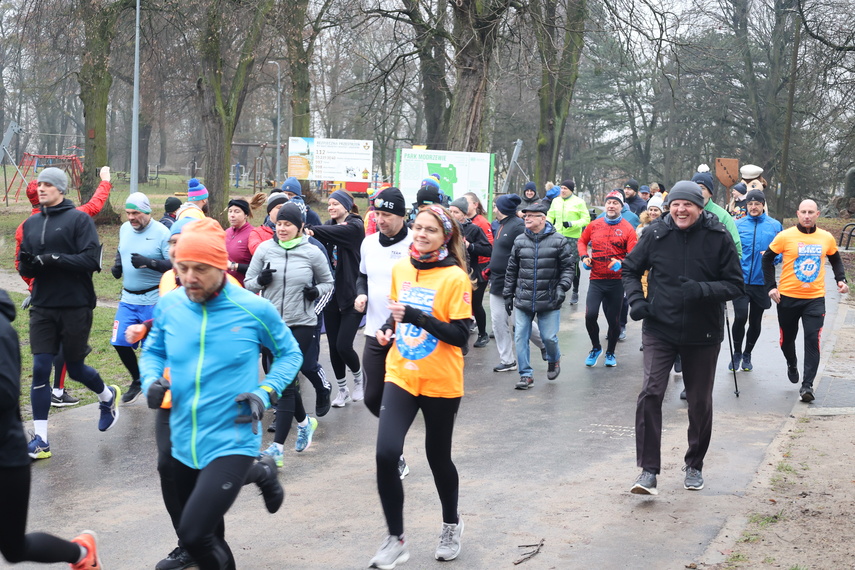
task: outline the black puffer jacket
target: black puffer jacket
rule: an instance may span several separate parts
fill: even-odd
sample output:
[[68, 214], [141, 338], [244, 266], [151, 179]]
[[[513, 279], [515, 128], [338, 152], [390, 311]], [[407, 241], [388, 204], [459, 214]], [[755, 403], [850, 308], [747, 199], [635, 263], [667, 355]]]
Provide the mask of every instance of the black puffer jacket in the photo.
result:
[[505, 275], [503, 295], [505, 299], [514, 298], [514, 307], [530, 312], [548, 311], [559, 309], [564, 300], [566, 291], [571, 288], [574, 271], [571, 249], [568, 240], [554, 229], [553, 225], [547, 221], [544, 230], [536, 234], [527, 229], [515, 239]]
[[27, 443], [22, 423], [19, 404], [20, 396], [20, 374], [21, 370], [20, 347], [18, 336], [11, 322], [15, 317], [15, 307], [5, 290], [0, 290], [0, 468], [27, 466], [31, 461], [27, 454]]
[[21, 251], [34, 255], [50, 254], [52, 258], [48, 264], [32, 264], [21, 261], [19, 271], [22, 276], [35, 278], [32, 293], [32, 306], [58, 308], [67, 307], [96, 307], [96, 297], [91, 275], [101, 269], [101, 248], [96, 228], [90, 216], [76, 208], [70, 200], [65, 199], [56, 206], [42, 207], [41, 211], [24, 221]]
[[[646, 228], [636, 246], [623, 262], [622, 279], [630, 306], [645, 299], [640, 279], [649, 268], [647, 299], [652, 315], [644, 319], [643, 330], [661, 340], [678, 345], [701, 345], [722, 343], [724, 336], [724, 302], [741, 296], [744, 292], [740, 261], [732, 238], [715, 215], [702, 211], [701, 216], [695, 224], [685, 230], [679, 230], [669, 214], [655, 221]], [[700, 283], [702, 296], [699, 300], [685, 301], [680, 276]]]

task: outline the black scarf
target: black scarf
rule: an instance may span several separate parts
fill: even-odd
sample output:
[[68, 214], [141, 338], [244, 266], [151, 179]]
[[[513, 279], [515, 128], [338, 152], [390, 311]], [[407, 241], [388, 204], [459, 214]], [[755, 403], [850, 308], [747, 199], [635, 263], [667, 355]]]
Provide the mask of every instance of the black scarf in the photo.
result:
[[403, 224], [401, 230], [394, 236], [390, 237], [386, 235], [382, 232], [378, 232], [379, 234], [379, 244], [383, 247], [389, 247], [397, 243], [402, 241], [408, 234], [408, 229], [406, 224]]

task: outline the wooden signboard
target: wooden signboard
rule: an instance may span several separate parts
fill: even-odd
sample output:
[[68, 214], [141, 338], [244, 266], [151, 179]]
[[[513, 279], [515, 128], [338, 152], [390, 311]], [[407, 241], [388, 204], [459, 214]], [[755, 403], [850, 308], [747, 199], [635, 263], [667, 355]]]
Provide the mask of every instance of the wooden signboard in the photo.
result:
[[739, 165], [739, 160], [730, 158], [715, 158], [715, 171], [718, 181], [725, 187], [729, 189], [740, 180]]

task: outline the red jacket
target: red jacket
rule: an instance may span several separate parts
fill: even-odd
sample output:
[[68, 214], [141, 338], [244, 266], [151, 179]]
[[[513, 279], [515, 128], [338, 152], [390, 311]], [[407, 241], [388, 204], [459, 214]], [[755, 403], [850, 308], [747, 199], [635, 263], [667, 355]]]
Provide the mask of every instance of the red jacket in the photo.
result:
[[267, 240], [272, 238], [274, 233], [272, 229], [265, 224], [253, 228], [249, 236], [248, 241], [249, 251], [252, 256], [260, 244]]
[[[85, 204], [78, 206], [77, 209], [93, 217], [100, 213], [109, 196], [112, 186], [110, 182], [102, 181], [89, 201]], [[26, 194], [33, 208], [31, 212], [31, 216], [42, 211], [39, 203], [37, 190], [38, 184], [37, 180], [33, 180], [28, 183], [26, 190]], [[23, 236], [23, 227], [24, 221], [16, 228], [15, 237], [16, 242], [15, 257], [15, 269], [19, 270], [19, 264], [18, 257]], [[32, 291], [32, 278], [22, 276], [22, 279], [27, 283], [29, 291]]]
[[[634, 227], [625, 219], [621, 219], [617, 224], [608, 224], [604, 216], [595, 220], [585, 227], [577, 243], [580, 258], [585, 257], [590, 257], [592, 261], [592, 266], [590, 279], [621, 279], [622, 274], [620, 270], [612, 271], [608, 266], [614, 258], [622, 262], [638, 241]], [[588, 252], [589, 243], [591, 247], [591, 253]]]
[[[477, 214], [471, 221], [483, 231], [492, 247], [494, 239], [491, 226], [484, 216]], [[478, 266], [484, 266], [490, 262], [490, 256], [478, 256]]]

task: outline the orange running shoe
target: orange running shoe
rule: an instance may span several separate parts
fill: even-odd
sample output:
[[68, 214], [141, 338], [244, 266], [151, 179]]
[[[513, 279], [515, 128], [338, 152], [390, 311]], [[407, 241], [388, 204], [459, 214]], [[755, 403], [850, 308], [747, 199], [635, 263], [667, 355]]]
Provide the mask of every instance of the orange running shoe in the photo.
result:
[[101, 570], [102, 568], [97, 549], [97, 538], [95, 532], [88, 530], [84, 530], [81, 534], [70, 541], [83, 547], [87, 552], [86, 556], [80, 561], [69, 566], [74, 570]]

